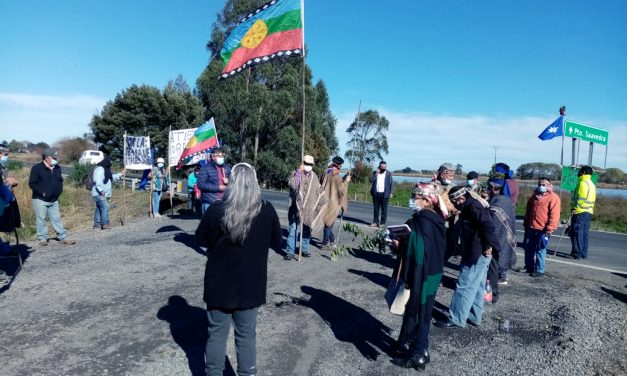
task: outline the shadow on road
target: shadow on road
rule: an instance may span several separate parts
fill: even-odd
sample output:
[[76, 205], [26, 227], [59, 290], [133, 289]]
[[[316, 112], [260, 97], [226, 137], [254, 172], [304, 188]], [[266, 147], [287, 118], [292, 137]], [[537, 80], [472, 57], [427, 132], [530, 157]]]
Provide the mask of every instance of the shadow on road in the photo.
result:
[[24, 264], [33, 251], [29, 247], [24, 244], [19, 244], [11, 246], [11, 254], [0, 256], [0, 270], [4, 271], [8, 278], [4, 285], [0, 285], [0, 295], [9, 289], [17, 277], [22, 271], [20, 268], [20, 262], [18, 258], [18, 254], [21, 258]]
[[387, 253], [381, 253], [377, 251], [366, 251], [359, 249], [352, 248], [348, 252], [353, 256], [364, 260], [369, 262], [378, 264], [386, 267], [393, 268], [395, 262], [394, 258], [391, 254]]
[[370, 222], [365, 221], [361, 219], [348, 216], [345, 215], [343, 218], [344, 221], [350, 222], [363, 224], [368, 225], [370, 225]]
[[181, 243], [188, 247], [192, 249], [196, 252], [204, 256], [206, 253], [198, 244], [195, 235], [192, 235], [185, 232], [179, 232], [174, 235], [173, 240], [177, 242]]
[[[208, 336], [207, 331], [208, 325], [206, 309], [189, 305], [185, 298], [175, 294], [168, 299], [168, 304], [160, 308], [156, 317], [169, 323], [172, 337], [175, 342], [186, 354], [188, 361], [188, 365], [192, 376], [205, 376], [205, 362], [204, 357], [206, 341]], [[236, 374], [228, 358], [225, 355], [225, 369], [222, 376], [235, 376]]]
[[602, 290], [610, 295], [616, 299], [626, 304], [627, 304], [627, 294], [617, 291], [603, 287], [601, 287]]
[[362, 308], [355, 305], [328, 292], [308, 286], [301, 286], [302, 292], [310, 296], [309, 300], [299, 299], [298, 304], [312, 309], [327, 323], [338, 340], [352, 343], [367, 360], [376, 360], [380, 354], [379, 350], [387, 353], [395, 341], [389, 336], [390, 329]]
[[348, 269], [347, 271], [353, 274], [355, 274], [365, 278], [378, 285], [386, 289], [389, 286], [391, 278], [390, 276], [380, 273], [376, 273], [368, 272], [360, 270], [352, 269]]

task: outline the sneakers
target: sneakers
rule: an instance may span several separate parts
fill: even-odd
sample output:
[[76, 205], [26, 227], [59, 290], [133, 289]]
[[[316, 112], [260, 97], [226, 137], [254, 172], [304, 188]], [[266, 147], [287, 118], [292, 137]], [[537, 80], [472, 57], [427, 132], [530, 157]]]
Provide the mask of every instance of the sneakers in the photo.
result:
[[307, 258], [310, 257], [311, 257], [311, 253], [308, 251], [306, 251], [302, 253], [302, 256]]
[[290, 253], [288, 253], [284, 256], [284, 260], [287, 260], [288, 261], [293, 259], [294, 257], [294, 255]]
[[72, 239], [66, 239], [68, 238], [61, 240], [60, 242], [65, 245], [72, 245], [76, 243], [76, 241]]
[[331, 251], [337, 247], [334, 243], [323, 243], [320, 249], [326, 251]]
[[104, 224], [106, 225], [102, 225], [102, 230], [105, 230], [110, 229], [113, 227], [109, 224]]
[[155, 218], [161, 218], [162, 216], [158, 213], [157, 213], [152, 216]]
[[371, 226], [369, 227], [377, 227], [378, 229], [379, 225], [378, 223], [373, 223], [369, 225]]
[[497, 283], [499, 285], [507, 285], [508, 283], [508, 282], [507, 278], [500, 278]]

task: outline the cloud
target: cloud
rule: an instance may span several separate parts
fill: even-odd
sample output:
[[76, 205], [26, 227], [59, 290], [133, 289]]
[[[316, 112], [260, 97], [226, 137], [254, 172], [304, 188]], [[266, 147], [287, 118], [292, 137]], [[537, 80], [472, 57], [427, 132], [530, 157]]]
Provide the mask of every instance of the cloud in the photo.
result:
[[[537, 138], [538, 134], [556, 118], [556, 116], [491, 117], [478, 115], [462, 116], [414, 112], [394, 111], [380, 107], [376, 109], [390, 121], [390, 127], [387, 133], [390, 153], [384, 157], [392, 169], [401, 169], [407, 167], [415, 169], [436, 169], [442, 162], [461, 163], [466, 171], [474, 170], [486, 173], [494, 162], [496, 146], [496, 160], [505, 162], [514, 168], [523, 163], [534, 162], [560, 163], [561, 147], [561, 137], [548, 141], [542, 141]], [[610, 132], [607, 167], [617, 167], [627, 171], [627, 150], [618, 146], [627, 144], [626, 122], [582, 119], [583, 124], [593, 124]], [[347, 134], [345, 130], [355, 117], [355, 113], [341, 113], [338, 117], [337, 133], [342, 153], [346, 150]], [[593, 156], [593, 165], [603, 166], [605, 154], [605, 146], [595, 145]], [[579, 157], [579, 163], [587, 163], [588, 153], [588, 145], [582, 142]], [[566, 139], [564, 145], [564, 160], [566, 164], [570, 163], [570, 140]]]
[[10, 93], [0, 92], [0, 139], [5, 140], [15, 139], [36, 142], [42, 141], [51, 143], [65, 137], [80, 136], [89, 131], [88, 125], [93, 115], [101, 110], [107, 100], [96, 96], [81, 94], [57, 95], [39, 95], [19, 93]]

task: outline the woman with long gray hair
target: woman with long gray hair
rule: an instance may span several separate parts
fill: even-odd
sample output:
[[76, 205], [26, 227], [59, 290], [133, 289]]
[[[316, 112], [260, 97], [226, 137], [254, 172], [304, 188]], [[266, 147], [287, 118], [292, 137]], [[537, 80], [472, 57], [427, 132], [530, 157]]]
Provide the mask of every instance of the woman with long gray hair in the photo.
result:
[[258, 307], [266, 303], [267, 268], [268, 252], [269, 248], [280, 249], [282, 239], [281, 226], [275, 210], [269, 202], [263, 201], [254, 168], [247, 163], [239, 163], [232, 167], [230, 182], [222, 199], [215, 202], [206, 211], [196, 232], [196, 236], [200, 245], [207, 247], [207, 259], [204, 282], [204, 300], [207, 306], [208, 328], [208, 338], [205, 351], [205, 370], [207, 375], [223, 375], [226, 343], [232, 319], [234, 325], [235, 344], [237, 355], [237, 375], [257, 375], [256, 362], [256, 320]]

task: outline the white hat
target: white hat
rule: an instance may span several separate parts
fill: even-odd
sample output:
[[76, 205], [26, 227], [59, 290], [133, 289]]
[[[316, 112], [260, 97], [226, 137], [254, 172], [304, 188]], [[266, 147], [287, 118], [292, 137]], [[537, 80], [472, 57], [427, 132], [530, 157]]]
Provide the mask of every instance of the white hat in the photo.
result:
[[309, 155], [305, 155], [303, 159], [303, 162], [309, 164], [314, 164], [314, 160], [313, 156]]
[[164, 158], [158, 158], [156, 161], [156, 163], [164, 163], [165, 165], [165, 161]]

